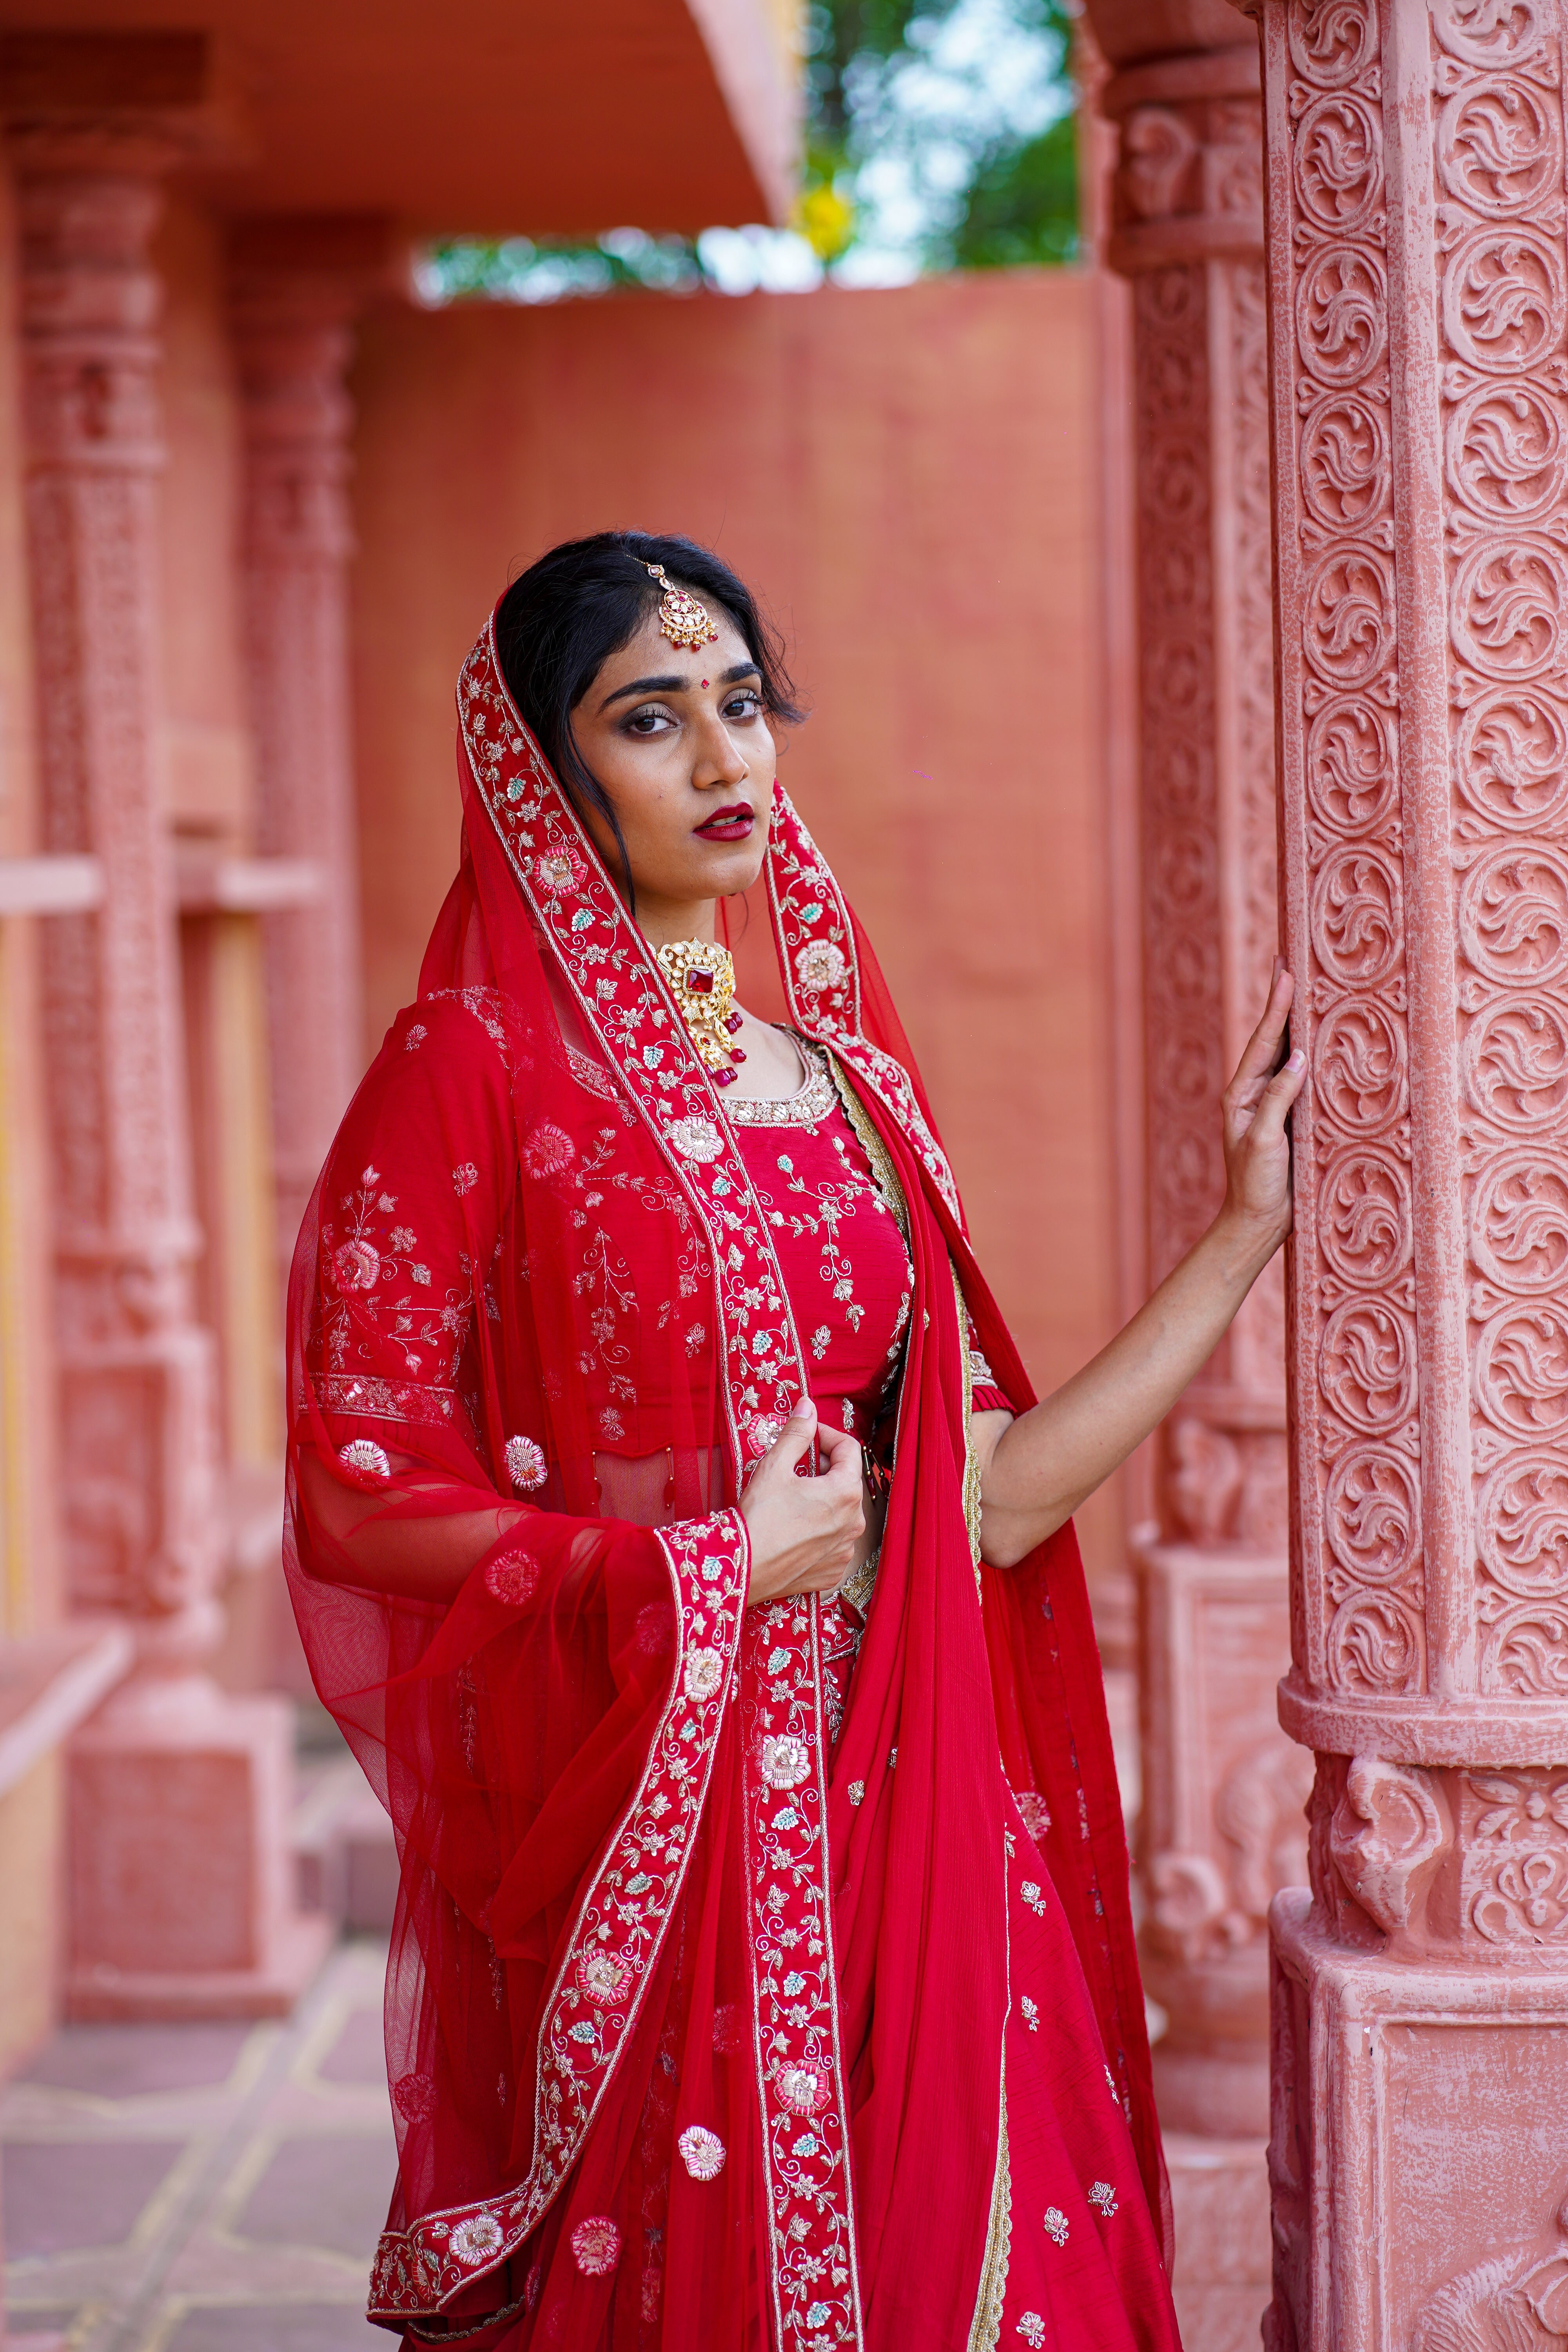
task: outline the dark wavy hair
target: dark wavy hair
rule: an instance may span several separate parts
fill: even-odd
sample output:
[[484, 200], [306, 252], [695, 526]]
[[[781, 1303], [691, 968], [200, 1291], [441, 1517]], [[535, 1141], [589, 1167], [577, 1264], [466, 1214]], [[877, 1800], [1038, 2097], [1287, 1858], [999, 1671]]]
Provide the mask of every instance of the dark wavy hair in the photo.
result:
[[635, 910], [635, 894], [620, 824], [608, 797], [580, 753], [572, 717], [605, 660], [626, 645], [659, 603], [664, 589], [643, 567], [662, 564], [669, 580], [723, 607], [761, 673], [762, 698], [770, 717], [789, 725], [804, 718], [784, 659], [784, 643], [742, 581], [714, 553], [682, 536], [628, 531], [606, 531], [556, 546], [523, 572], [506, 592], [496, 613], [495, 632], [500, 665], [512, 699], [581, 814], [592, 811], [607, 822], [619, 850], [628, 898]]

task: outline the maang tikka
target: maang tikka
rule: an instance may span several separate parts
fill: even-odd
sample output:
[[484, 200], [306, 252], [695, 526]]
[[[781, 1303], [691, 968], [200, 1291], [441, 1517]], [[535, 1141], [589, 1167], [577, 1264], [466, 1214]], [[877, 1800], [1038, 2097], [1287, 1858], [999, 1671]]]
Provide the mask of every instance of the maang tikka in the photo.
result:
[[644, 567], [653, 580], [664, 583], [659, 611], [660, 632], [673, 647], [695, 651], [718, 639], [719, 633], [704, 605], [689, 592], [668, 580], [663, 565], [644, 563]]

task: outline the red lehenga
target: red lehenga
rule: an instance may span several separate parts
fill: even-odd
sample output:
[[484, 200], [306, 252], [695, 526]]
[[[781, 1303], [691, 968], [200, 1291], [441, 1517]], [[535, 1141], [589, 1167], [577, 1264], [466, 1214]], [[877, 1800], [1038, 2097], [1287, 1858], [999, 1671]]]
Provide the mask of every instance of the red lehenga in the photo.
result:
[[[371, 2316], [410, 2342], [615, 2352], [920, 2352], [1016, 2345], [1175, 2352], [1161, 2242], [1169, 2230], [1127, 1893], [1127, 1862], [1093, 1633], [1070, 1528], [1010, 1572], [980, 1564], [968, 1420], [974, 1402], [1031, 1402], [1022, 1368], [969, 1251], [953, 1183], [879, 976], [830, 872], [782, 792], [772, 812], [767, 875], [782, 974], [811, 1076], [791, 1106], [728, 1107], [697, 1055], [658, 968], [505, 691], [487, 629], [458, 687], [465, 853], [419, 980], [344, 1120], [300, 1239], [290, 1295], [289, 1580], [316, 1681], [392, 1814], [403, 1864], [385, 2008], [400, 2169], [372, 2283]], [[749, 1559], [737, 1488], [804, 1389], [892, 1467], [877, 1571], [843, 1600], [744, 1607]], [[408, 1563], [479, 1556], [449, 1606], [395, 1597]]]

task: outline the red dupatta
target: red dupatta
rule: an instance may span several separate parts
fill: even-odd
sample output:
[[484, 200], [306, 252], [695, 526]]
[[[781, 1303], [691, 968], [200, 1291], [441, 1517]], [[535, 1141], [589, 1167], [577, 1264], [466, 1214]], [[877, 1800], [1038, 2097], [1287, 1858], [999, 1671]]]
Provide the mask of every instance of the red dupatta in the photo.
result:
[[[1027, 1401], [1024, 1371], [969, 1251], [956, 1191], [876, 966], [830, 872], [784, 793], [776, 792], [766, 855], [770, 905], [791, 1017], [846, 1067], [907, 1200], [915, 1291], [878, 1588], [837, 1748], [826, 1745], [816, 1602], [743, 1609], [749, 1563], [737, 1493], [808, 1381], [770, 1235], [721, 1105], [651, 954], [507, 693], [487, 628], [458, 684], [466, 853], [420, 978], [345, 1119], [302, 1234], [290, 1291], [289, 1578], [317, 1683], [391, 1810], [403, 1866], [386, 2007], [400, 2178], [373, 2281], [371, 2315], [420, 2341], [670, 2347], [769, 2343], [779, 2352], [983, 2343], [981, 2282], [1006, 2254], [1001, 2053], [1009, 2000], [1002, 1780], [1041, 1793], [1052, 1827], [1041, 1834], [1157, 2216], [1164, 2203], [1111, 1749], [1083, 1576], [1070, 1528], [1007, 1573], [976, 1563], [959, 1289], [1008, 1394]], [[481, 1555], [449, 1607], [395, 1598], [396, 1560]]]

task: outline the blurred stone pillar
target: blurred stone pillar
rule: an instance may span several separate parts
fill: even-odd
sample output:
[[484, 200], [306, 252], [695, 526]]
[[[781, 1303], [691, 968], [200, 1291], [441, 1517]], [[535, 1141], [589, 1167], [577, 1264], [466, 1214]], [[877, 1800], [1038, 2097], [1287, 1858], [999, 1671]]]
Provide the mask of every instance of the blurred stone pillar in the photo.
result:
[[[1222, 2], [1101, 0], [1089, 14], [1113, 69], [1099, 104], [1117, 132], [1106, 259], [1131, 282], [1148, 1274], [1157, 1283], [1199, 1236], [1224, 1196], [1219, 1097], [1267, 994], [1277, 936], [1262, 125], [1256, 38]], [[1307, 1768], [1277, 1727], [1274, 1685], [1289, 1653], [1283, 1275], [1276, 1264], [1158, 1435], [1152, 1479], [1156, 1529], [1139, 1548], [1143, 1804], [1139, 1843], [1145, 1982], [1169, 2021], [1154, 2052], [1156, 2088], [1177, 2209], [1177, 2296], [1184, 2330], [1203, 2352], [1254, 2342], [1270, 2272], [1263, 2143], [1268, 2123], [1268, 1907], [1276, 1891], [1304, 1877]]]
[[358, 838], [352, 751], [348, 640], [348, 563], [353, 546], [347, 498], [353, 413], [344, 382], [353, 350], [353, 320], [388, 248], [384, 223], [351, 219], [265, 221], [241, 226], [231, 239], [232, 324], [242, 394], [247, 464], [243, 562], [252, 712], [258, 751], [258, 849], [265, 855], [312, 861], [321, 876], [321, 895], [309, 908], [268, 918], [266, 942], [280, 1265], [285, 1282], [300, 1222], [339, 1121], [366, 1063], [360, 952]]
[[1296, 1233], [1291, 1272], [1292, 1650], [1280, 1717], [1318, 1762], [1311, 1811], [1311, 1892], [1283, 1895], [1274, 1906], [1274, 2305], [1267, 2333], [1276, 2350], [1559, 2345], [1568, 2334], [1568, 376], [1562, 0], [1266, 0], [1264, 11], [1285, 914], [1311, 1083], [1294, 1113]]
[[[26, 75], [26, 113], [12, 125], [21, 236], [21, 335], [28, 472], [26, 496], [46, 847], [100, 859], [104, 894], [97, 911], [53, 923], [45, 944], [45, 1023], [54, 1157], [64, 1517], [72, 1606], [123, 1618], [136, 1637], [137, 1669], [72, 1745], [67, 2002], [79, 2016], [242, 2013], [285, 2007], [321, 1947], [290, 1913], [289, 1719], [281, 1705], [226, 1700], [202, 1669], [223, 1625], [214, 1591], [224, 1530], [215, 1474], [213, 1343], [192, 1312], [192, 1266], [201, 1241], [191, 1213], [172, 864], [159, 777], [158, 478], [163, 459], [156, 385], [160, 286], [147, 261], [162, 172], [181, 151], [182, 75], [195, 115], [205, 69], [203, 43], [153, 36], [148, 79], [163, 103], [133, 121], [106, 108], [92, 39], [41, 37]], [[123, 76], [132, 42], [118, 41], [111, 71]]]

